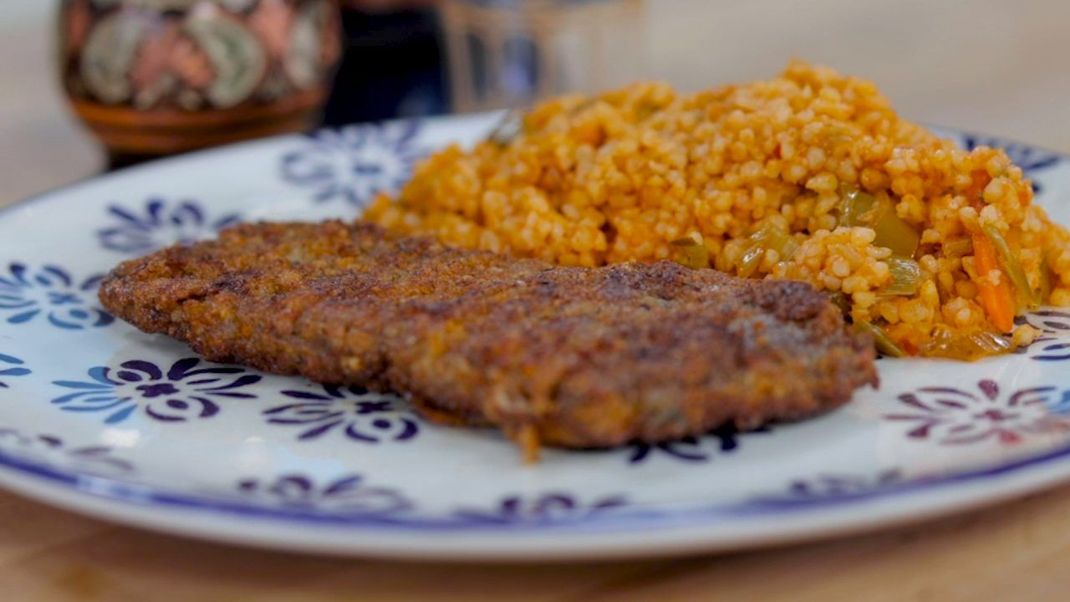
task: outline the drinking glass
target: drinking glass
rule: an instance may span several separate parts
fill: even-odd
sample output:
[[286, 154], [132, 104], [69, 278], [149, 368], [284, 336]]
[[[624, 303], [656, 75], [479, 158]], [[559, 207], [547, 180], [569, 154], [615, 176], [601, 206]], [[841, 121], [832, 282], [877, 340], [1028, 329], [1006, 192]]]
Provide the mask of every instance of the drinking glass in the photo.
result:
[[598, 90], [616, 86], [642, 78], [646, 61], [644, 0], [444, 0], [441, 7], [453, 109], [460, 112], [525, 105], [535, 100], [560, 93]]

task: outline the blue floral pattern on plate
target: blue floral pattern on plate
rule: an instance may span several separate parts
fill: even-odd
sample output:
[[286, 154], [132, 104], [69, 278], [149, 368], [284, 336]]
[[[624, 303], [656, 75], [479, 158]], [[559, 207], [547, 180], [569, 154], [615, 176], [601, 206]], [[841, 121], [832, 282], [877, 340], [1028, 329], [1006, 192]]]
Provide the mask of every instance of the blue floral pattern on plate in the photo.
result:
[[886, 420], [905, 422], [911, 425], [904, 435], [911, 440], [932, 441], [942, 445], [965, 445], [994, 441], [1004, 446], [1014, 446], [1022, 443], [1031, 436], [1070, 431], [1070, 390], [1060, 391], [1056, 386], [1035, 386], [1012, 390], [1005, 395], [997, 382], [988, 378], [978, 381], [975, 391], [947, 386], [924, 387], [897, 396], [904, 409], [883, 415]]
[[7, 388], [10, 386], [3, 381], [3, 377], [11, 377], [24, 376], [30, 374], [31, 370], [24, 366], [25, 362], [16, 357], [0, 353], [0, 388]]
[[493, 508], [488, 510], [474, 509], [462, 509], [455, 512], [455, 516], [472, 522], [501, 523], [530, 522], [552, 522], [576, 520], [628, 506], [627, 498], [622, 495], [612, 495], [584, 501], [575, 495], [564, 492], [550, 492], [534, 496], [510, 495], [500, 500]]
[[17, 457], [23, 461], [84, 471], [94, 474], [132, 473], [135, 467], [130, 462], [113, 455], [114, 450], [111, 446], [95, 444], [78, 446], [69, 444], [61, 437], [51, 434], [27, 434], [12, 428], [0, 427], [0, 452]]
[[842, 501], [871, 495], [876, 492], [900, 485], [905, 482], [901, 470], [893, 468], [881, 471], [875, 475], [855, 474], [821, 474], [811, 477], [792, 480], [784, 492], [773, 494], [756, 496], [751, 502], [763, 506], [774, 506], [783, 507], [821, 505], [831, 501]]
[[395, 192], [408, 180], [414, 165], [425, 153], [417, 146], [416, 139], [421, 127], [419, 121], [408, 120], [379, 124], [365, 124], [321, 130], [307, 136], [305, 146], [284, 154], [280, 164], [280, 174], [285, 181], [312, 191], [312, 198], [318, 202], [341, 199], [357, 207], [365, 207], [379, 192]]
[[678, 440], [652, 444], [640, 442], [633, 444], [629, 452], [628, 461], [632, 465], [644, 463], [656, 455], [688, 463], [704, 463], [710, 461], [715, 455], [735, 452], [740, 447], [740, 438], [745, 435], [769, 433], [771, 428], [764, 426], [749, 431], [741, 432], [732, 424], [726, 424], [701, 437], [688, 436]]
[[130, 209], [117, 204], [110, 205], [107, 212], [113, 223], [96, 231], [102, 247], [109, 250], [132, 254], [141, 254], [175, 244], [188, 244], [214, 235], [220, 230], [239, 221], [241, 217], [235, 213], [229, 213], [216, 218], [209, 218], [208, 213], [199, 202], [189, 199], [170, 201], [157, 197], [147, 199], [142, 210]]
[[362, 387], [341, 387], [325, 385], [317, 390], [285, 390], [280, 393], [297, 401], [267, 409], [264, 413], [268, 423], [296, 427], [299, 431], [298, 440], [313, 440], [332, 432], [338, 432], [353, 441], [371, 444], [409, 441], [417, 436], [420, 429], [414, 414], [399, 407], [402, 402], [396, 395], [373, 393]]
[[1049, 362], [1070, 360], [1070, 312], [1063, 310], [1037, 310], [1015, 318], [1015, 324], [1027, 324], [1041, 331], [1041, 335], [1027, 347], [1019, 349], [1018, 353], [1027, 353], [1031, 360]]
[[7, 275], [0, 275], [0, 317], [6, 316], [5, 321], [10, 324], [25, 324], [37, 319], [44, 319], [53, 326], [66, 330], [79, 330], [107, 326], [114, 321], [113, 317], [95, 305], [95, 299], [92, 293], [103, 279], [99, 274], [77, 282], [67, 270], [55, 265], [44, 265], [34, 270], [23, 263], [13, 262], [8, 265]]
[[99, 366], [88, 369], [89, 381], [58, 380], [53, 384], [76, 391], [52, 399], [52, 403], [69, 412], [106, 413], [105, 424], [116, 424], [125, 421], [140, 409], [150, 418], [163, 422], [183, 422], [215, 416], [221, 410], [217, 402], [221, 399], [252, 399], [257, 395], [240, 390], [261, 380], [261, 376], [247, 373], [244, 368], [212, 365], [199, 368], [200, 358], [184, 358], [176, 361], [165, 372], [155, 363], [144, 360], [131, 360], [123, 362], [117, 368]]
[[391, 488], [370, 486], [361, 474], [347, 474], [321, 483], [306, 474], [290, 473], [271, 479], [247, 478], [238, 482], [237, 490], [241, 495], [270, 505], [308, 510], [319, 509], [348, 514], [362, 514], [383, 515], [403, 512], [412, 508], [412, 502], [399, 492]]

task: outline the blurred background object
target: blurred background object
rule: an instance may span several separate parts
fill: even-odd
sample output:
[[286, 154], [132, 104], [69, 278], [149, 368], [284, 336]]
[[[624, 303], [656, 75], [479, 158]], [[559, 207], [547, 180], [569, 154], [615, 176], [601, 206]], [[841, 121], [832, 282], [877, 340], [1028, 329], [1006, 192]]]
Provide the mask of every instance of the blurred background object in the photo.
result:
[[566, 92], [591, 91], [623, 85], [645, 75], [644, 16], [643, 0], [442, 0], [441, 9], [453, 111], [461, 112], [526, 105], [535, 100]]
[[342, 0], [342, 19], [344, 34], [344, 55], [324, 118], [324, 125], [335, 125], [400, 117], [418, 117], [445, 113], [449, 110], [439, 39], [438, 22], [435, 8], [436, 0]]
[[[1070, 152], [1070, 79], [1062, 62], [1068, 48], [1064, 25], [1070, 22], [1070, 2], [1052, 0], [868, 0], [646, 0], [639, 16], [646, 43], [615, 42], [604, 61], [629, 79], [661, 79], [687, 92], [728, 82], [767, 78], [779, 71], [790, 57], [796, 56], [874, 80], [906, 118], [1020, 139]], [[54, 65], [54, 17], [61, 3], [57, 0], [0, 0], [0, 182], [0, 204], [88, 175], [101, 168], [103, 156], [67, 110]], [[447, 51], [439, 36], [449, 32], [438, 12], [448, 10], [446, 0], [344, 0], [345, 56], [326, 111], [326, 122], [331, 125], [397, 116], [431, 115], [449, 110]], [[633, 65], [634, 47], [642, 49], [646, 65]], [[453, 5], [477, 5], [479, 0], [454, 0]], [[99, 7], [115, 4], [117, 0], [91, 0]], [[213, 0], [230, 6], [244, 0]], [[145, 0], [149, 2], [190, 2], [194, 0]], [[593, 87], [589, 82], [575, 82], [576, 87]]]
[[520, 106], [540, 98], [571, 91], [585, 91], [621, 85], [643, 75], [645, 14], [642, 0], [346, 0], [342, 2], [345, 37], [345, 53], [323, 123], [333, 125], [398, 117], [412, 117]]
[[333, 0], [63, 0], [60, 10], [60, 64], [63, 84], [75, 112], [112, 153], [113, 162], [126, 162], [132, 158], [164, 155], [274, 134], [301, 131], [314, 126], [330, 88], [331, 76], [340, 52], [337, 7]]

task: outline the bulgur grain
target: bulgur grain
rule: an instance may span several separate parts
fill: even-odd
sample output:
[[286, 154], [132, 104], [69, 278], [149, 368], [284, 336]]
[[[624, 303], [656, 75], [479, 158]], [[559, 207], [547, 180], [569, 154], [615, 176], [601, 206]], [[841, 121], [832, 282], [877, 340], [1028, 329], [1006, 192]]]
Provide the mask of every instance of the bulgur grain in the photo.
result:
[[[744, 272], [752, 276], [796, 279], [852, 297], [851, 317], [884, 325], [893, 342], [912, 353], [940, 355], [942, 351], [926, 346], [936, 330], [992, 329], [977, 288], [1008, 280], [1000, 269], [977, 275], [969, 237], [994, 226], [1018, 258], [1030, 286], [1052, 283], [1046, 303], [1070, 306], [1070, 234], [1034, 205], [1031, 184], [1001, 150], [981, 146], [967, 151], [898, 116], [871, 82], [795, 61], [776, 79], [682, 95], [663, 83], [641, 83], [592, 97], [568, 96], [540, 103], [526, 115], [521, 133], [510, 142], [487, 141], [466, 152], [455, 146], [434, 154], [418, 166], [411, 181], [396, 197], [380, 196], [365, 217], [398, 232], [432, 234], [448, 244], [488, 249], [573, 265], [591, 266], [628, 261], [650, 261], [672, 257], [671, 241], [692, 235], [706, 247], [711, 267], [738, 274], [746, 257], [755, 256]], [[891, 279], [886, 261], [893, 250], [878, 245], [874, 229], [840, 226], [840, 208], [847, 191], [861, 191], [895, 208], [894, 214], [920, 236], [915, 256], [923, 279], [914, 295], [881, 295]], [[754, 255], [752, 236], [771, 228], [791, 236], [793, 253], [776, 247]]]

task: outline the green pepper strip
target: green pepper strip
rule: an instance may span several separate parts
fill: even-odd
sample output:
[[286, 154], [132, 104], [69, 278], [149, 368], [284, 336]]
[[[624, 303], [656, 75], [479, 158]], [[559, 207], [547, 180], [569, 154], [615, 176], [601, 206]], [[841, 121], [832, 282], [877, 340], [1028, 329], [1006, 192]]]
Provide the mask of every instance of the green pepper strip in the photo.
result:
[[1020, 263], [1014, 255], [1009, 245], [998, 229], [991, 225], [987, 225], [983, 227], [984, 232], [996, 250], [997, 259], [1002, 269], [1008, 276], [1014, 288], [1018, 314], [1021, 314], [1024, 310], [1033, 309], [1039, 306], [1039, 302], [1030, 286]]
[[880, 327], [864, 321], [855, 321], [855, 328], [863, 332], [867, 332], [873, 337], [875, 345], [878, 351], [887, 356], [899, 358], [908, 356], [897, 344], [893, 342], [886, 332]]
[[884, 295], [913, 295], [917, 292], [921, 282], [921, 268], [917, 262], [907, 258], [893, 256], [886, 259], [892, 279], [890, 283], [879, 292]]
[[709, 268], [709, 255], [708, 250], [705, 245], [690, 237], [685, 237], [671, 241], [671, 245], [677, 248], [676, 262], [693, 269]]
[[851, 190], [844, 195], [840, 208], [839, 224], [843, 226], [856, 227], [867, 227], [873, 229], [875, 233], [874, 246], [891, 248], [893, 254], [908, 258], [912, 258], [920, 243], [920, 236], [915, 228], [897, 215], [894, 203], [884, 198], [879, 198], [859, 190]]
[[754, 232], [749, 238], [749, 243], [737, 264], [737, 274], [742, 277], [751, 277], [759, 266], [767, 250], [775, 250], [778, 254], [779, 260], [784, 261], [790, 259], [799, 246], [794, 239], [788, 232], [772, 226], [767, 225]]

